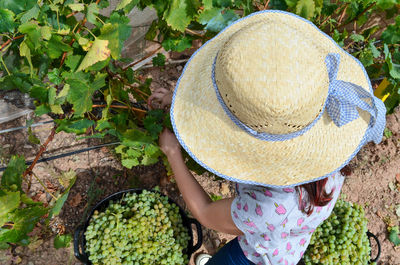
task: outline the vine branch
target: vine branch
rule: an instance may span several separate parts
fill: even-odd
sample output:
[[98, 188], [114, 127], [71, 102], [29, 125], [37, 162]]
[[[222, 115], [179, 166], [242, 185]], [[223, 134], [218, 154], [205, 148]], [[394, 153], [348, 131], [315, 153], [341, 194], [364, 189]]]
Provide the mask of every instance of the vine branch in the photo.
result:
[[124, 67], [123, 70], [124, 71], [131, 67], [132, 67], [141, 62], [149, 58], [155, 54], [162, 49], [162, 46], [160, 46], [160, 47], [148, 55], [137, 61], [131, 63]]
[[11, 39], [9, 39], [4, 43], [1, 45], [0, 50], [0, 51], [10, 43], [15, 40], [19, 39], [25, 36], [26, 35], [20, 35]]
[[40, 149], [31, 165], [30, 165], [28, 169], [27, 168], [23, 174], [23, 178], [25, 178], [28, 174], [32, 173], [32, 171], [37, 162], [43, 153], [46, 149], [49, 143], [53, 140], [56, 131], [56, 127], [58, 126], [54, 126], [51, 132], [46, 141], [43, 145], [41, 145]]
[[[148, 111], [144, 110], [138, 108], [125, 106], [115, 105], [110, 105], [111, 109], [112, 108], [129, 109], [140, 112], [144, 113], [148, 113], [146, 112]], [[103, 108], [108, 106], [104, 104], [102, 105], [92, 105], [92, 108]]]

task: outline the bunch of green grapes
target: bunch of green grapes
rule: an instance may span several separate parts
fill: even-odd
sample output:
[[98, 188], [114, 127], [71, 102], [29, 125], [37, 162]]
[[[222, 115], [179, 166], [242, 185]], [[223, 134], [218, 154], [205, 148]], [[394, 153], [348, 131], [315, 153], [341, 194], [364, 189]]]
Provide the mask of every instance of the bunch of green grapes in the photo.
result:
[[188, 256], [182, 252], [187, 246], [190, 238], [187, 229], [183, 226], [178, 206], [168, 202], [168, 198], [158, 193], [144, 190], [141, 194], [131, 193], [126, 194], [123, 198], [117, 202], [111, 201], [109, 205], [104, 212], [95, 211], [85, 233], [86, 241], [86, 250], [89, 255], [89, 260], [94, 264], [104, 264], [123, 265], [127, 264], [140, 265], [145, 264], [164, 265], [177, 265], [188, 264]]
[[334, 265], [338, 264], [347, 265], [365, 265], [370, 263], [370, 244], [367, 234], [367, 220], [365, 216], [363, 208], [359, 205], [350, 203], [343, 200], [338, 200], [329, 218], [324, 221], [316, 230], [311, 238], [310, 243], [304, 255], [304, 263], [307, 265]]

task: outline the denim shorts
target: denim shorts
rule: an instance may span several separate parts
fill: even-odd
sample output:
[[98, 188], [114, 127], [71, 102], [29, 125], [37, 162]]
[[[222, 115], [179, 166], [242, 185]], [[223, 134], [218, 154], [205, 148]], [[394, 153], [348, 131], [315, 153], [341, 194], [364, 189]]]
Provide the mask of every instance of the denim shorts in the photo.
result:
[[207, 265], [255, 265], [254, 263], [247, 259], [242, 250], [238, 242], [237, 236], [236, 238], [232, 240], [220, 249], [206, 264]]

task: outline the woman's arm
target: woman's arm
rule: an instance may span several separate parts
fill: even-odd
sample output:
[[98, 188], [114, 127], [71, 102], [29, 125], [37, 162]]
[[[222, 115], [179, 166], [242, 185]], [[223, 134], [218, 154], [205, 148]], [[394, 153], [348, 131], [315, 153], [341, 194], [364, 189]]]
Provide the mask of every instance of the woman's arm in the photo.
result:
[[190, 172], [185, 164], [182, 156], [180, 144], [173, 133], [166, 128], [160, 135], [160, 146], [162, 150], [166, 155], [171, 166], [179, 189], [188, 207], [195, 218], [203, 225], [208, 228], [225, 233], [236, 235], [243, 235], [243, 233], [237, 228], [232, 219], [231, 214], [231, 205], [234, 198], [229, 198], [220, 200], [213, 202], [208, 195], [193, 176]]

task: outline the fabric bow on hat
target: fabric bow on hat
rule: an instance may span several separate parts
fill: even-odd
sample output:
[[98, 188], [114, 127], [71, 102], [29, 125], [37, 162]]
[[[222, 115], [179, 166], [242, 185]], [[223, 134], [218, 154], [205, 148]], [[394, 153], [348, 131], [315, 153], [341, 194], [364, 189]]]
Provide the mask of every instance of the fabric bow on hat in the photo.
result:
[[[386, 109], [382, 101], [378, 99], [360, 86], [353, 83], [336, 79], [339, 68], [340, 60], [340, 55], [336, 53], [329, 53], [326, 57], [325, 62], [328, 70], [329, 80], [329, 92], [326, 104], [326, 110], [334, 123], [339, 127], [340, 127], [360, 117], [357, 108], [370, 112], [371, 118], [370, 126], [367, 133], [366, 143], [373, 140], [377, 145], [381, 141], [385, 123], [381, 121], [385, 119]], [[370, 100], [370, 104], [366, 102]]]

